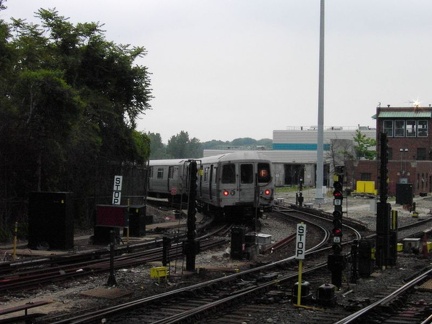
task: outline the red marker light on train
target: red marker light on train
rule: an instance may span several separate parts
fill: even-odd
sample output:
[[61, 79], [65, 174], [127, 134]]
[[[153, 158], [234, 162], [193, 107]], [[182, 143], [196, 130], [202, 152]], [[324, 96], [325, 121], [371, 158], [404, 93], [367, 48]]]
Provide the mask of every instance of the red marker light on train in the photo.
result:
[[224, 190], [223, 193], [223, 195], [226, 196], [224, 197], [229, 196], [229, 191], [228, 190]]
[[271, 194], [271, 190], [270, 189], [266, 189], [264, 192], [265, 195], [267, 196]]

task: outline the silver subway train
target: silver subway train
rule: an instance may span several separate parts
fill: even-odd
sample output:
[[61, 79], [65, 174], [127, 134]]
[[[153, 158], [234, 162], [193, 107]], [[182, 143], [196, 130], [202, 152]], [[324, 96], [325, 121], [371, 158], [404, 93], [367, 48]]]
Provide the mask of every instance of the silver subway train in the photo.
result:
[[[261, 157], [260, 152], [250, 151], [241, 151], [197, 159], [198, 168], [197, 191], [196, 197], [198, 210], [207, 213], [214, 213], [221, 217], [234, 217], [251, 218], [256, 216], [260, 217], [264, 211], [271, 210], [274, 202], [274, 185], [272, 173], [271, 161]], [[154, 197], [167, 198], [173, 201], [186, 201], [189, 188], [189, 181], [188, 168], [190, 160], [184, 159], [176, 159], [172, 160], [150, 160], [148, 195]]]

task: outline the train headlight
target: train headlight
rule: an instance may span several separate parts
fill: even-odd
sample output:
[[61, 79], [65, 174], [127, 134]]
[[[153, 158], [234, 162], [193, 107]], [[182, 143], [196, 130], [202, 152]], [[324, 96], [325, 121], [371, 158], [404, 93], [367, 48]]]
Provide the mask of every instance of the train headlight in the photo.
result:
[[223, 190], [222, 194], [224, 195], [222, 196], [228, 197], [229, 195], [234, 196], [235, 196], [236, 192], [234, 189], [230, 191], [225, 189], [226, 190]]

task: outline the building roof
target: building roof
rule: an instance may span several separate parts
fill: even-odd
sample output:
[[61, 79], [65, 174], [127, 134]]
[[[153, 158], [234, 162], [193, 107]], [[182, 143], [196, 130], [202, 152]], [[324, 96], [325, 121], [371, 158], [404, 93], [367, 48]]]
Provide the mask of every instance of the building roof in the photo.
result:
[[[297, 151], [275, 150], [261, 150], [257, 152], [261, 153], [261, 157], [270, 160], [274, 163], [305, 164], [316, 164], [317, 158], [317, 151]], [[221, 154], [235, 152], [232, 150], [221, 150], [205, 149], [203, 153], [204, 158]], [[328, 152], [324, 152], [323, 157], [326, 161], [329, 159]]]
[[[312, 150], [316, 151], [316, 149], [318, 138], [318, 131], [315, 129], [307, 129], [302, 130], [273, 130], [273, 149], [280, 150]], [[324, 144], [330, 144], [333, 139], [344, 139], [353, 140], [357, 130], [360, 130], [366, 137], [374, 139], [376, 138], [376, 129], [357, 129], [353, 128], [348, 130], [343, 129], [335, 130], [324, 130], [323, 135]]]
[[378, 115], [378, 118], [417, 118], [415, 119], [422, 118], [431, 118], [432, 116], [432, 112], [430, 111], [415, 111], [411, 110], [413, 111], [380, 111]]

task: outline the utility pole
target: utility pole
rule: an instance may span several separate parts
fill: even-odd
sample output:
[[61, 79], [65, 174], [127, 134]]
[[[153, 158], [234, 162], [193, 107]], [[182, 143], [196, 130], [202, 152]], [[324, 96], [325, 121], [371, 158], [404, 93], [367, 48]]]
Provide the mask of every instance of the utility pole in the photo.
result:
[[323, 180], [324, 167], [323, 156], [323, 138], [324, 116], [324, 38], [325, 34], [324, 29], [325, 29], [324, 18], [325, 5], [324, 0], [321, 0], [320, 5], [320, 34], [319, 57], [319, 80], [318, 103], [318, 125], [317, 148], [317, 168], [316, 191], [316, 198], [315, 198], [318, 203], [323, 201], [323, 194], [322, 189], [324, 181]]

